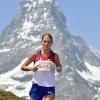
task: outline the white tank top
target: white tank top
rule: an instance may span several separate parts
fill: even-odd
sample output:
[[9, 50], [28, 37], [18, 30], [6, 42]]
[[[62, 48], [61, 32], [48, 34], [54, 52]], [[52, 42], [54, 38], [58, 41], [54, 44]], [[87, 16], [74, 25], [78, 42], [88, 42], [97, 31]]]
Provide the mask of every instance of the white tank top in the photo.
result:
[[47, 57], [43, 56], [40, 52], [40, 54], [37, 54], [35, 60], [35, 66], [38, 66], [40, 68], [34, 73], [33, 78], [32, 80], [40, 86], [50, 87], [54, 87], [55, 85], [55, 66], [56, 68], [55, 59], [55, 55], [56, 54], [52, 53], [48, 56]]

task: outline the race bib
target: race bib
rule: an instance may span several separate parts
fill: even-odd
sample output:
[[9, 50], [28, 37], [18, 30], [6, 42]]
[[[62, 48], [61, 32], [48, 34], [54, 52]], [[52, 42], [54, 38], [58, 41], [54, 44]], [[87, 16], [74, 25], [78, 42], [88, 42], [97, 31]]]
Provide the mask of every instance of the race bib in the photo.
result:
[[38, 61], [38, 69], [39, 67], [38, 71], [50, 71], [52, 66], [52, 62], [48, 60], [43, 61], [45, 60], [42, 60]]

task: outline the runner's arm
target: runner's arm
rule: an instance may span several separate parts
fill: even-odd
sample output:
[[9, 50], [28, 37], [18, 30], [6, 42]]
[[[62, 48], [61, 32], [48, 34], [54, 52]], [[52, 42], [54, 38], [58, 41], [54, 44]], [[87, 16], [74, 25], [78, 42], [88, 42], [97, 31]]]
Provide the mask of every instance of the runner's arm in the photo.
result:
[[21, 70], [26, 71], [36, 71], [37, 69], [37, 68], [33, 66], [29, 67], [28, 65], [32, 63], [34, 60], [36, 56], [34, 52], [33, 54], [31, 54], [27, 59], [26, 58], [24, 62], [23, 60], [23, 63], [21, 65]]
[[55, 54], [55, 58], [56, 68], [57, 72], [61, 72], [62, 70], [62, 66], [61, 66], [58, 54]]

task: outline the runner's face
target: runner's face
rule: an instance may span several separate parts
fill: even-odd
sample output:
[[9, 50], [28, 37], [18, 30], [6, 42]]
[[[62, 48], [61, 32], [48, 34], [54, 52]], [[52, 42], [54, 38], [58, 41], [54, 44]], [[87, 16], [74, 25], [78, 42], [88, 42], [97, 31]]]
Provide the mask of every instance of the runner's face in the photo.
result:
[[50, 49], [50, 48], [52, 45], [52, 39], [47, 35], [46, 34], [43, 38], [42, 43], [41, 41], [43, 48], [44, 49]]

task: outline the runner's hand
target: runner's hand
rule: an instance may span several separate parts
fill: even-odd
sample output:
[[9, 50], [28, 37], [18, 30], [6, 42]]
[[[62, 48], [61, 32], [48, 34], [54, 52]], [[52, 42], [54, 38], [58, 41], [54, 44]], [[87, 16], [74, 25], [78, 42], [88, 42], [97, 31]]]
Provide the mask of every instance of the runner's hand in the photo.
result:
[[32, 71], [36, 72], [39, 68], [38, 66], [34, 66]]
[[61, 72], [62, 71], [62, 67], [58, 67], [56, 68], [57, 72]]

